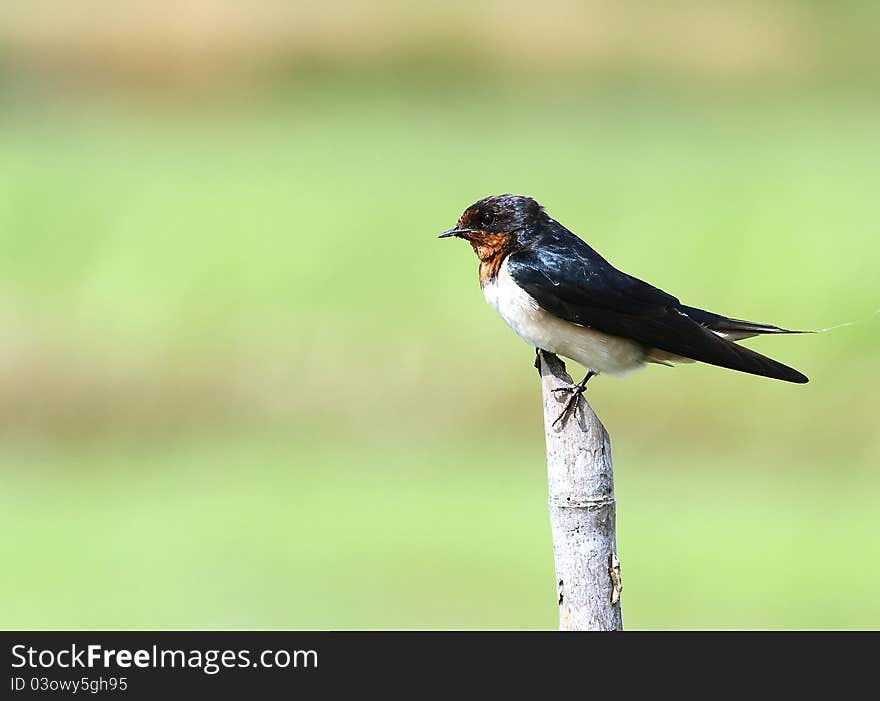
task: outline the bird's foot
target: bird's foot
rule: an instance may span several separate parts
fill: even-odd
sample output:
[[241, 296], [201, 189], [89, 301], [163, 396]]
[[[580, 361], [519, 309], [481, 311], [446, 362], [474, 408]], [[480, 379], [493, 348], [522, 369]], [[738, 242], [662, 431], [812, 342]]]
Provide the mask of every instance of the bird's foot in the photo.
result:
[[551, 391], [556, 392], [564, 392], [571, 393], [561, 413], [554, 421], [552, 425], [554, 427], [559, 423], [564, 420], [567, 415], [574, 412], [578, 404], [579, 399], [583, 396], [588, 382], [595, 374], [591, 369], [579, 384], [574, 384], [564, 387], [556, 388]]

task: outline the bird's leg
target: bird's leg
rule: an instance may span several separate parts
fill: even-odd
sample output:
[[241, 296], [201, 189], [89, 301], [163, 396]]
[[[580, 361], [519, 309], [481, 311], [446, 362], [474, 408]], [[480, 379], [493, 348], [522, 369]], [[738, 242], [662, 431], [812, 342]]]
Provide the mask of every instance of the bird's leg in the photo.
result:
[[537, 370], [540, 377], [541, 374], [541, 352], [542, 352], [540, 348], [536, 348], [536, 354], [534, 364], [534, 366]]
[[580, 383], [566, 387], [557, 388], [552, 390], [554, 392], [568, 392], [571, 394], [563, 410], [553, 423], [554, 428], [570, 411], [575, 409], [578, 401], [585, 391], [588, 381], [596, 374], [593, 370], [589, 370], [585, 377]]

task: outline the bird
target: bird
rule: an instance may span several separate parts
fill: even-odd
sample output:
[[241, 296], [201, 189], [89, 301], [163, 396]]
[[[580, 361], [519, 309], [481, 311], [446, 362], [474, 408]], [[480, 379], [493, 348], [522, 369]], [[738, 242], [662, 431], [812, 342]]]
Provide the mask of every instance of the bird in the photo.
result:
[[622, 375], [650, 363], [666, 365], [697, 361], [737, 371], [798, 384], [808, 383], [808, 378], [795, 369], [738, 344], [743, 339], [766, 334], [795, 334], [804, 332], [729, 317], [684, 304], [678, 298], [613, 266], [586, 242], [550, 216], [534, 198], [520, 195], [505, 194], [486, 197], [467, 207], [454, 227], [440, 234], [439, 238], [459, 238], [468, 241], [479, 259], [479, 280], [485, 298], [512, 330], [537, 351], [560, 355], [580, 363], [588, 371], [582, 382], [561, 389], [571, 395], [555, 424], [564, 418], [584, 392], [590, 379], [601, 374]]

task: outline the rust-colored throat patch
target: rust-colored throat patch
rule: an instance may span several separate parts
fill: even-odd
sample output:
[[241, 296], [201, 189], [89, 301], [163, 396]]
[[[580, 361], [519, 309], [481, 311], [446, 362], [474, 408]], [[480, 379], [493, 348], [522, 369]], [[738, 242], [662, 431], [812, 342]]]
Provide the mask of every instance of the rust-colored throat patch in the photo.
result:
[[474, 251], [480, 260], [480, 281], [483, 286], [492, 282], [497, 276], [504, 259], [512, 251], [514, 237], [508, 233], [473, 232], [468, 238]]

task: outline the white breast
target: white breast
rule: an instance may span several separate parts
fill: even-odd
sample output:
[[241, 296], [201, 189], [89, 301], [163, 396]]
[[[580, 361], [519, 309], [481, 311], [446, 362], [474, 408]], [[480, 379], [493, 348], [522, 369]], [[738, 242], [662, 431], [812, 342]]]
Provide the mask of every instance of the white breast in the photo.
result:
[[516, 284], [510, 274], [505, 259], [495, 280], [483, 287], [486, 300], [518, 335], [530, 345], [574, 360], [597, 373], [621, 374], [640, 366], [646, 359], [646, 349], [640, 344], [565, 321], [542, 309], [537, 301]]

